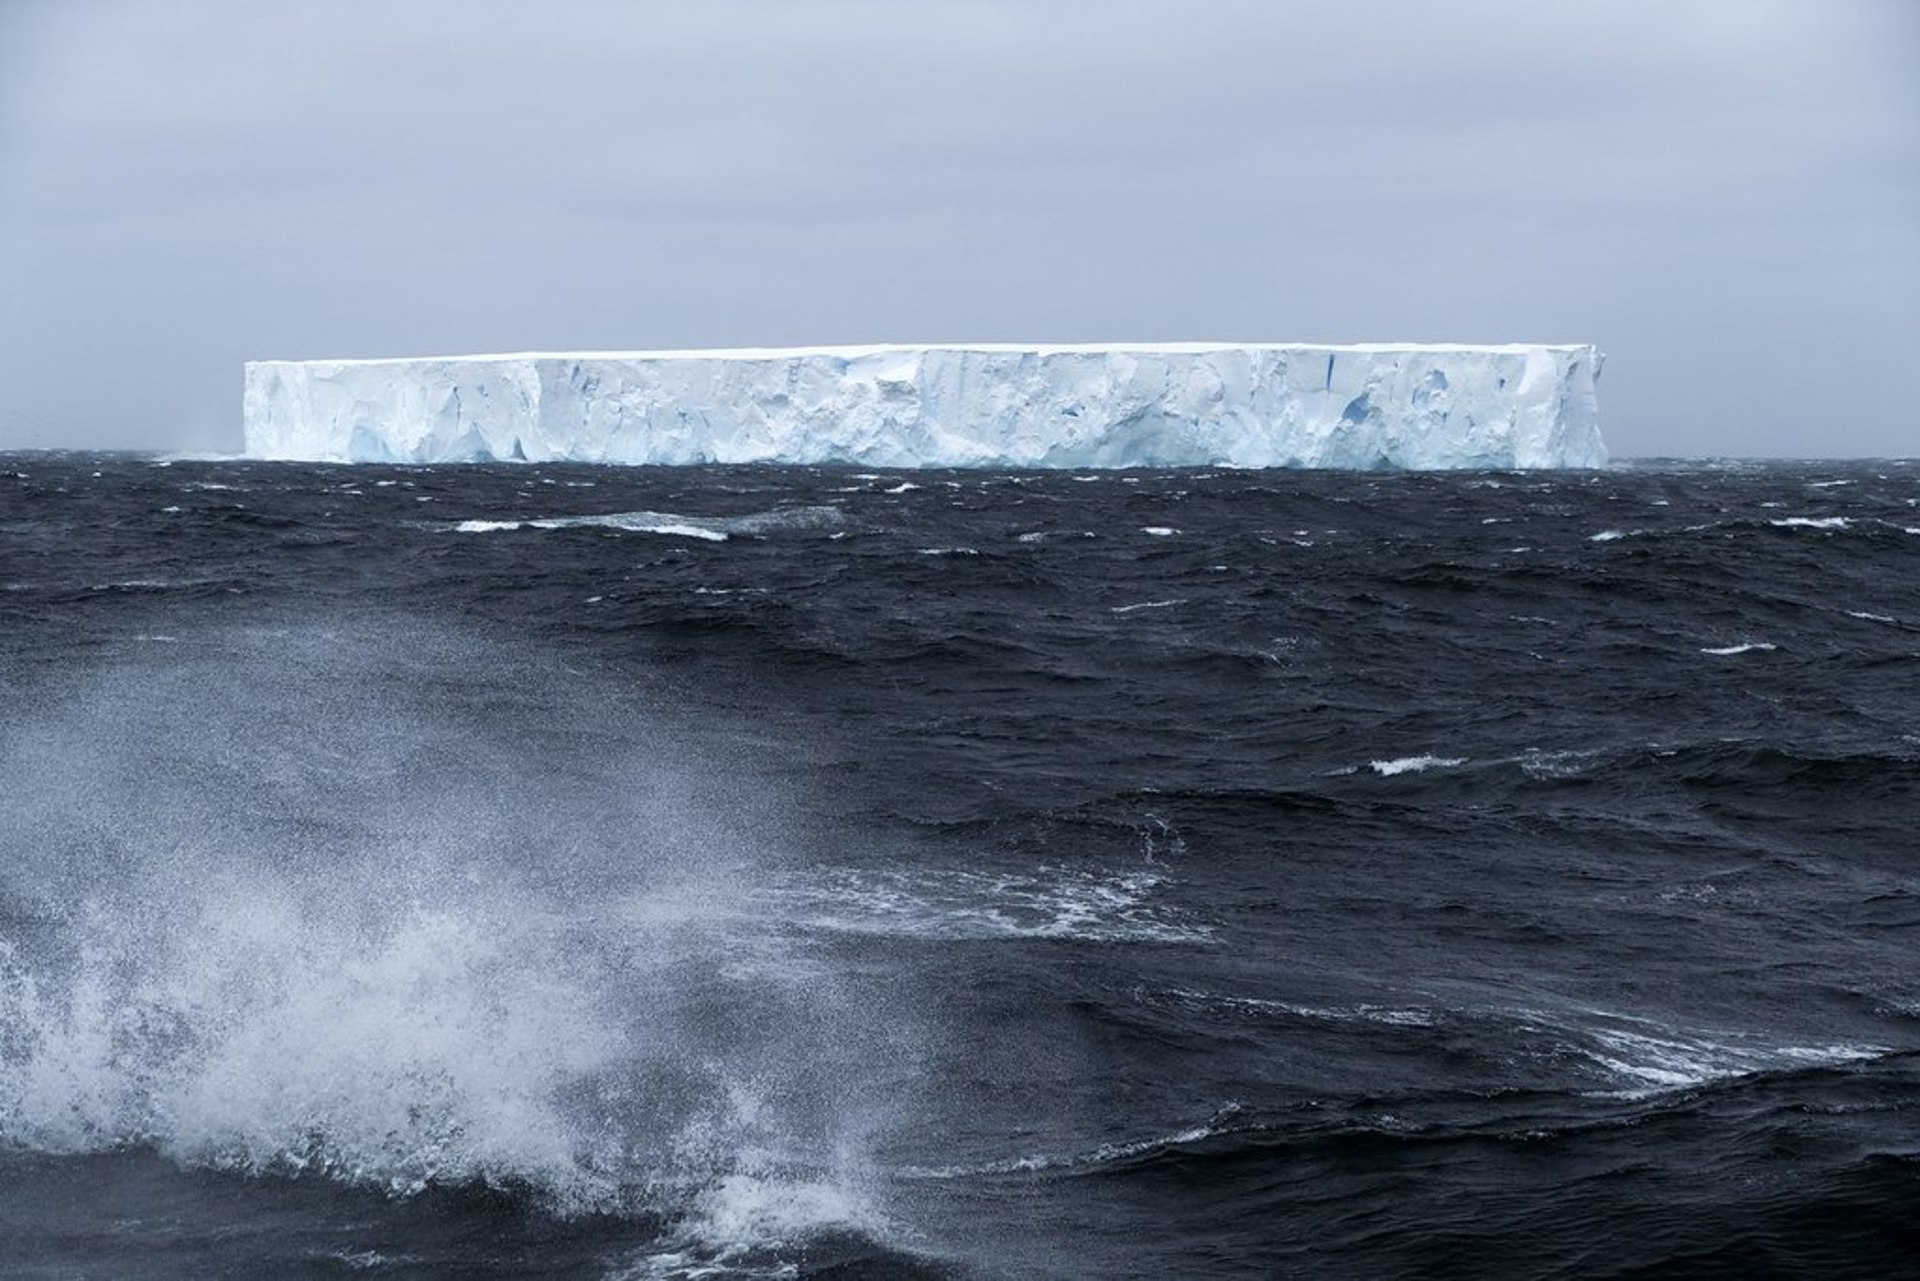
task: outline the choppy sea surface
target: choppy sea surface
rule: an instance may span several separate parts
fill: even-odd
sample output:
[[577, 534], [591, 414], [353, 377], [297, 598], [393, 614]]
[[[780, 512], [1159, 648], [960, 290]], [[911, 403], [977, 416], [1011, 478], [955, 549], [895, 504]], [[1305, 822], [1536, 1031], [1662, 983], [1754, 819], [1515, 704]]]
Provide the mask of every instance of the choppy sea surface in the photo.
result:
[[1362, 475], [1291, 472], [873, 473], [834, 468], [344, 467], [69, 454], [0, 454], [0, 1267], [18, 1276], [1068, 1277], [1893, 1276], [1920, 1253], [1920, 464], [1646, 464], [1593, 473]]

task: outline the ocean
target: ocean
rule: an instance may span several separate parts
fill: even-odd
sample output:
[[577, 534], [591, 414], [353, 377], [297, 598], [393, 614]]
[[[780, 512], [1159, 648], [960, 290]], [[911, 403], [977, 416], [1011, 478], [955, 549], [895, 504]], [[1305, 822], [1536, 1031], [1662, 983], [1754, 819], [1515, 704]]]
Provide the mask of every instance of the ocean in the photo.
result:
[[25, 1277], [1391, 1277], [1894, 1276], [1920, 1265], [1920, 463], [1647, 463], [1594, 472], [1399, 474], [1184, 470], [1013, 473], [794, 467], [340, 466], [78, 454], [0, 454], [0, 1274]]

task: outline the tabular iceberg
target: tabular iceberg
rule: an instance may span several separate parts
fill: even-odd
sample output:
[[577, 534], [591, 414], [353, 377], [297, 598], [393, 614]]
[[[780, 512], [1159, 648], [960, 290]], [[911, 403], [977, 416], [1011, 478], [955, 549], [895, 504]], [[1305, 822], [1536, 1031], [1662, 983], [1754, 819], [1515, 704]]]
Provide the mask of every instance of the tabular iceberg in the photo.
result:
[[1111, 467], [1196, 465], [1407, 469], [1597, 467], [1605, 464], [1595, 387], [1602, 356], [1592, 345], [1347, 345], [1178, 343], [1141, 345], [903, 345], [247, 363], [245, 393], [246, 448], [249, 456], [301, 460], [419, 462], [509, 460], [665, 464], [718, 462], [845, 463], [891, 467]]

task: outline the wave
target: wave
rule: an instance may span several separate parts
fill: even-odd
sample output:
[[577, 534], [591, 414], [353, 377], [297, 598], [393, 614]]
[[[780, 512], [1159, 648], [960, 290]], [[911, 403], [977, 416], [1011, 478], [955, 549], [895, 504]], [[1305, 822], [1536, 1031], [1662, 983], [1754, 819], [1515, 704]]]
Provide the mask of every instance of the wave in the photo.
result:
[[1580, 1028], [1580, 1052], [1617, 1081], [1625, 1097], [1645, 1097], [1662, 1093], [1693, 1090], [1708, 1085], [1760, 1074], [1832, 1067], [1881, 1058], [1898, 1052], [1884, 1045], [1844, 1042], [1805, 1045], [1779, 1044], [1746, 1033], [1691, 1034], [1659, 1026], [1625, 1027], [1616, 1024]]
[[1916, 531], [1898, 521], [1872, 516], [1829, 516], [1796, 515], [1780, 517], [1737, 516], [1714, 521], [1674, 526], [1608, 527], [1587, 536], [1589, 543], [1610, 543], [1625, 540], [1692, 538], [1697, 536], [1720, 539], [1744, 533], [1762, 533], [1769, 530], [1808, 531], [1828, 535], [1846, 534], [1870, 539], [1883, 537], [1889, 533], [1910, 534]]
[[936, 1181], [1051, 1172], [1072, 1172], [1106, 1169], [1234, 1132], [1240, 1126], [1236, 1121], [1244, 1105], [1232, 1101], [1222, 1104], [1206, 1122], [1172, 1131], [1065, 1152], [1028, 1154], [1015, 1157], [943, 1166], [906, 1166], [895, 1172], [904, 1179]]
[[1425, 754], [1411, 757], [1373, 760], [1369, 762], [1369, 768], [1382, 777], [1391, 777], [1406, 773], [1421, 773], [1430, 770], [1456, 767], [1467, 763], [1466, 758]]
[[1840, 1067], [1908, 1053], [1889, 1045], [1859, 1041], [1798, 1041], [1770, 1033], [1688, 1026], [1679, 1021], [1599, 1009], [1562, 1006], [1452, 1003], [1405, 994], [1338, 1001], [1312, 1001], [1185, 988], [1141, 991], [1140, 1000], [1233, 1021], [1341, 1024], [1366, 1035], [1447, 1045], [1450, 1056], [1459, 1057], [1463, 1043], [1472, 1043], [1489, 1059], [1527, 1058], [1560, 1070], [1539, 1080], [1536, 1089], [1557, 1089], [1562, 1095], [1643, 1099], [1760, 1075]]
[[[636, 716], [630, 691], [541, 654], [477, 645], [419, 628], [356, 634], [332, 622], [318, 631], [210, 636], [165, 664], [96, 673], [17, 716], [0, 748], [0, 857], [0, 1148], [62, 1156], [148, 1149], [181, 1166], [345, 1184], [406, 1201], [464, 1187], [496, 1189], [554, 1217], [604, 1216], [672, 1224], [673, 1238], [714, 1258], [816, 1232], [880, 1233], [887, 1225], [872, 1148], [913, 1087], [888, 1075], [920, 1033], [910, 996], [822, 961], [746, 892], [783, 862], [739, 811], [699, 802], [715, 771], [690, 740], [663, 754], [671, 719]], [[550, 769], [508, 725], [466, 723], [396, 676], [412, 668], [465, 671], [501, 702], [537, 690], [559, 725], [594, 744]]]
[[534, 529], [604, 528], [632, 532], [684, 537], [714, 541], [727, 541], [728, 533], [655, 513], [637, 512], [591, 517], [543, 518], [524, 520], [485, 520], [475, 519], [458, 522], [453, 528], [459, 533], [484, 533]]
[[[313, 916], [311, 887], [293, 896], [250, 894], [210, 903], [199, 918], [120, 947], [96, 935], [64, 974], [28, 962], [16, 946], [0, 951], [0, 1145], [63, 1156], [147, 1146], [182, 1166], [277, 1178], [320, 1178], [408, 1199], [468, 1186], [496, 1189], [560, 1219], [609, 1216], [672, 1225], [655, 1253], [704, 1260], [703, 1267], [789, 1253], [796, 1242], [838, 1230], [881, 1241], [891, 1234], [864, 1151], [821, 1114], [805, 1080], [816, 1030], [777, 1046], [808, 1014], [789, 973], [777, 992], [767, 990], [768, 967], [727, 970], [710, 996], [682, 987], [624, 996], [637, 948], [660, 949], [661, 931], [623, 935], [626, 951], [584, 946], [578, 931], [529, 929], [524, 913], [412, 908], [369, 932]], [[764, 1048], [736, 1043], [730, 1062], [696, 1025], [747, 987]], [[661, 982], [688, 965], [718, 974], [722, 963], [675, 947], [642, 963]], [[829, 995], [819, 1015], [858, 1042], [857, 1021]], [[854, 1107], [860, 1068], [835, 1083]], [[831, 992], [832, 976], [812, 975], [809, 992]]]
[[1002, 871], [959, 869], [821, 869], [761, 894], [775, 913], [797, 927], [835, 932], [926, 939], [1025, 939], [1120, 943], [1199, 944], [1213, 940], [1215, 927], [1156, 897], [1170, 879], [1166, 870], [1150, 865], [1122, 871], [1043, 864], [1030, 870]]
[[794, 1253], [802, 1253], [811, 1262], [827, 1262], [822, 1256], [844, 1253], [848, 1264], [861, 1270], [885, 1268], [887, 1275], [913, 1276], [931, 1272], [918, 1257], [881, 1245], [900, 1230], [876, 1210], [870, 1201], [835, 1183], [782, 1181], [735, 1174], [704, 1190], [664, 1237], [612, 1263], [603, 1274], [613, 1281], [693, 1281], [697, 1278], [795, 1278]]
[[1277, 1015], [1313, 1021], [1375, 1023], [1401, 1027], [1434, 1027], [1444, 1020], [1444, 1012], [1430, 1005], [1360, 1002], [1341, 1004], [1317, 1004], [1180, 989], [1170, 989], [1161, 994], [1166, 999], [1215, 1012], [1263, 1017]]
[[1770, 790], [1791, 784], [1815, 787], [1852, 786], [1856, 798], [1910, 785], [1920, 776], [1920, 751], [1911, 743], [1858, 746], [1854, 748], [1783, 743], [1751, 738], [1729, 738], [1693, 742], [1655, 743], [1555, 750], [1531, 748], [1497, 763], [1517, 768], [1526, 779], [1540, 784], [1622, 782], [1652, 775], [1691, 787], [1732, 787], [1750, 784]]
[[262, 890], [210, 898], [189, 918], [137, 923], [102, 907], [90, 912], [69, 967], [36, 963], [12, 945], [0, 953], [0, 1005], [11, 1043], [0, 1078], [0, 1139], [32, 1150], [77, 1154], [147, 1143], [179, 1161], [251, 1173], [314, 1173], [410, 1196], [432, 1185], [472, 1181], [536, 1186], [564, 1214], [619, 1208], [618, 1148], [570, 1116], [560, 1097], [618, 1062], [624, 1042], [565, 959], [501, 920], [446, 910], [414, 911], [370, 931], [315, 921], [294, 894]]
[[505, 519], [466, 519], [445, 527], [458, 533], [490, 533], [526, 530], [606, 529], [721, 542], [736, 536], [762, 537], [781, 532], [836, 528], [845, 522], [841, 510], [830, 506], [804, 506], [726, 517], [700, 517], [666, 512], [644, 511]]
[[1732, 739], [1664, 747], [1651, 744], [1620, 761], [1621, 768], [1658, 772], [1688, 786], [1750, 789], [1755, 800], [1762, 800], [1782, 787], [1846, 788], [1853, 803], [1911, 788], [1920, 780], [1920, 752], [1912, 746], [1876, 748], [1864, 745], [1851, 750], [1839, 746], [1825, 748], [1752, 739]]

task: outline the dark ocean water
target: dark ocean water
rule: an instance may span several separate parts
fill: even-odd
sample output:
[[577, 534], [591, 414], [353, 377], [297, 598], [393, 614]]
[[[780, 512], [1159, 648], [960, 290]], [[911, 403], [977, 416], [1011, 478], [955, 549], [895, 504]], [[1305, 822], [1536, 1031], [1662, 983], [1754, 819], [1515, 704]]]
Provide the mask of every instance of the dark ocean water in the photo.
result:
[[364, 467], [9, 454], [0, 475], [0, 1272], [25, 1276], [1155, 1277], [1894, 1276], [1920, 1264], [1920, 464], [1648, 465], [1570, 474], [884, 473], [812, 468]]

